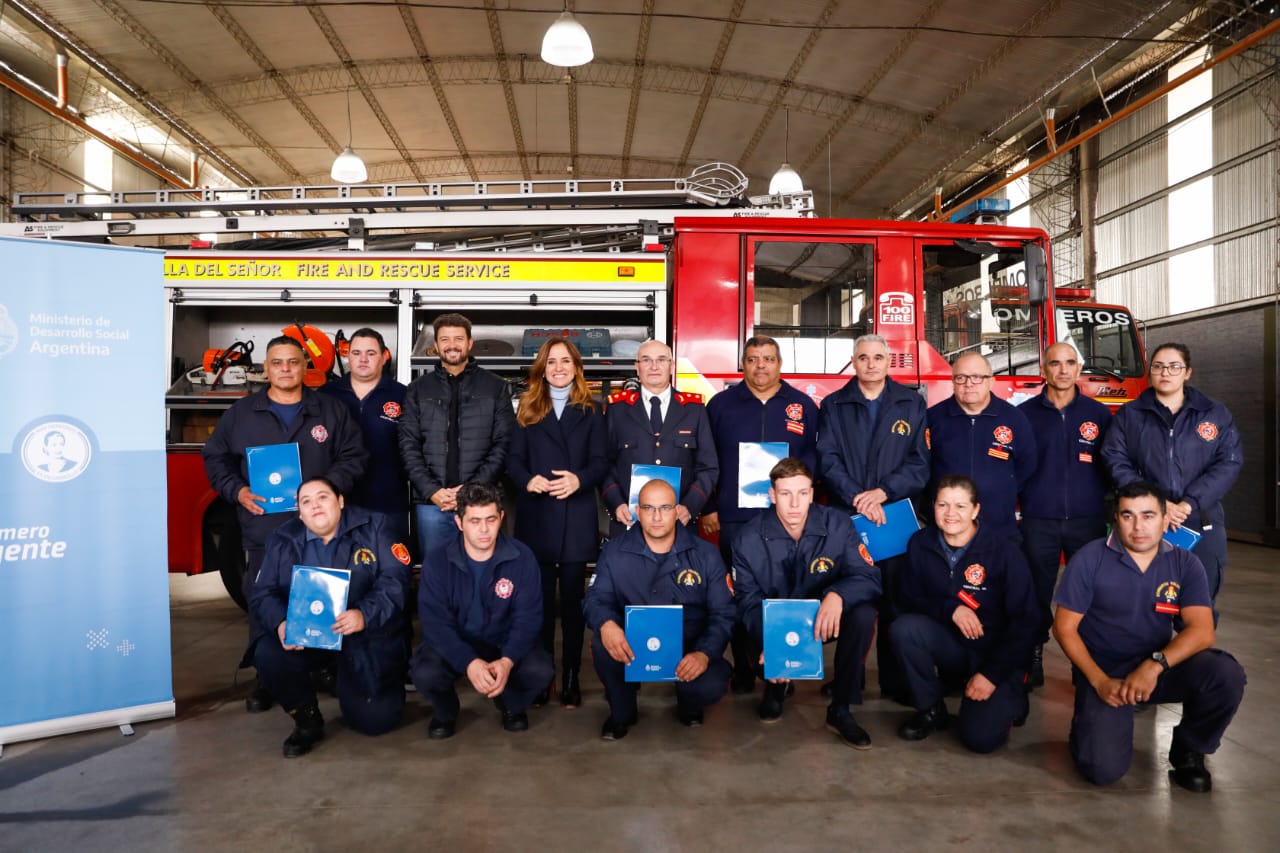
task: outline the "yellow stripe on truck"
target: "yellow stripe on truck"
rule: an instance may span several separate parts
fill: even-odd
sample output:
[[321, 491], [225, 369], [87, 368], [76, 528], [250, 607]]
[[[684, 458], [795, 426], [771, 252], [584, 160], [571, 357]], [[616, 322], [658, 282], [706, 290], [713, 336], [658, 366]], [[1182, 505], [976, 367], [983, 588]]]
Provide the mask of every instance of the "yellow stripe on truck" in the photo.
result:
[[320, 284], [397, 283], [416, 285], [439, 283], [493, 284], [506, 283], [569, 282], [603, 283], [614, 282], [635, 282], [665, 285], [666, 275], [664, 259], [646, 260], [629, 256], [625, 263], [604, 259], [559, 259], [537, 260], [481, 258], [334, 258], [265, 256], [243, 257], [219, 257], [168, 255], [165, 260], [166, 282], [224, 281], [245, 282], [308, 282]]

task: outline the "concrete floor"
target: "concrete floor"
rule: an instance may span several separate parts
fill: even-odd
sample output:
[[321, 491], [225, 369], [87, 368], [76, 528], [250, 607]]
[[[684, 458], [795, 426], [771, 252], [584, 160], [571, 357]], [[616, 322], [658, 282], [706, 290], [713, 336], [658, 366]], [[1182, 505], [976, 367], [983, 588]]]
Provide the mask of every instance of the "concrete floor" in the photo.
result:
[[0, 761], [0, 850], [409, 850], [810, 850], [1152, 850], [1274, 851], [1280, 848], [1280, 739], [1274, 738], [1280, 682], [1273, 667], [1280, 649], [1274, 614], [1280, 601], [1279, 551], [1232, 543], [1218, 643], [1242, 661], [1250, 680], [1242, 708], [1211, 764], [1215, 791], [1201, 796], [1170, 788], [1165, 754], [1180, 708], [1166, 705], [1137, 718], [1135, 766], [1111, 789], [1096, 789], [1075, 776], [1065, 748], [1071, 697], [1066, 660], [1055, 646], [1046, 652], [1049, 683], [1032, 699], [1030, 719], [1005, 749], [991, 756], [972, 756], [947, 732], [910, 745], [894, 733], [909, 711], [875, 697], [856, 714], [875, 740], [871, 752], [851, 751], [824, 730], [824, 705], [814, 684], [804, 684], [779, 723], [766, 727], [755, 718], [755, 697], [725, 697], [698, 730], [683, 730], [674, 719], [669, 688], [646, 688], [641, 697], [641, 723], [624, 742], [605, 743], [597, 736], [607, 708], [594, 674], [585, 675], [584, 707], [568, 712], [555, 705], [532, 711], [530, 732], [505, 734], [489, 702], [465, 694], [458, 736], [442, 743], [425, 738], [427, 713], [414, 693], [401, 729], [373, 740], [344, 729], [334, 699], [323, 700], [330, 738], [304, 759], [285, 761], [278, 750], [291, 725], [280, 711], [248, 716], [243, 709], [244, 684], [231, 686], [245, 634], [242, 613], [226, 598], [217, 577], [171, 578], [176, 720], [140, 724], [128, 739], [113, 729], [7, 746]]

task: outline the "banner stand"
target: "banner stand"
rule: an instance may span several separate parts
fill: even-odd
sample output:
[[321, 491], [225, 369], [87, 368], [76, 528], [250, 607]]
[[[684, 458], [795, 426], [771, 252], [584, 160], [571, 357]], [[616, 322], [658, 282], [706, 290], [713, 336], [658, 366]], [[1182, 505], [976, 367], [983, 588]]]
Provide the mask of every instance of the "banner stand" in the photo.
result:
[[174, 717], [176, 712], [175, 702], [169, 701], [92, 713], [12, 726], [0, 727], [0, 758], [6, 744], [114, 726], [120, 727], [125, 736], [133, 734], [131, 724]]

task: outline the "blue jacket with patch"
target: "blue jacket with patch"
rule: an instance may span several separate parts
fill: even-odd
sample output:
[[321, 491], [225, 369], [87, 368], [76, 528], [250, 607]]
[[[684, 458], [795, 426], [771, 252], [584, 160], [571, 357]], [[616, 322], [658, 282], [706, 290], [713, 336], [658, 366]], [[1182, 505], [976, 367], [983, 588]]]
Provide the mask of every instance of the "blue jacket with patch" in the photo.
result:
[[814, 504], [810, 507], [803, 531], [798, 542], [785, 530], [775, 511], [763, 512], [746, 524], [733, 544], [733, 566], [734, 594], [739, 616], [758, 643], [763, 644], [762, 605], [765, 598], [820, 599], [829, 591], [840, 595], [845, 608], [876, 600], [881, 594], [880, 572], [861, 555], [860, 542], [849, 516], [840, 510]]
[[347, 375], [329, 382], [319, 390], [343, 402], [360, 427], [369, 456], [365, 473], [347, 498], [356, 505], [390, 514], [406, 514], [409, 508], [408, 483], [401, 457], [398, 438], [399, 426], [407, 386], [386, 375], [382, 376], [378, 384], [362, 399], [357, 397], [352, 387], [351, 377]]
[[583, 602], [583, 611], [588, 626], [597, 633], [603, 624], [611, 620], [625, 629], [625, 607], [635, 605], [682, 605], [684, 654], [700, 650], [712, 660], [721, 658], [730, 638], [735, 612], [724, 565], [717, 548], [677, 523], [675, 540], [670, 552], [655, 555], [648, 546], [640, 525], [636, 523], [621, 536], [610, 539], [602, 551]]
[[1071, 402], [1061, 410], [1049, 399], [1045, 389], [1039, 395], [1023, 402], [1018, 408], [1026, 417], [1034, 430], [1037, 446], [1036, 474], [1024, 487], [1021, 498], [1022, 517], [1064, 520], [1105, 516], [1106, 475], [1100, 449], [1112, 417], [1108, 407], [1077, 391]]

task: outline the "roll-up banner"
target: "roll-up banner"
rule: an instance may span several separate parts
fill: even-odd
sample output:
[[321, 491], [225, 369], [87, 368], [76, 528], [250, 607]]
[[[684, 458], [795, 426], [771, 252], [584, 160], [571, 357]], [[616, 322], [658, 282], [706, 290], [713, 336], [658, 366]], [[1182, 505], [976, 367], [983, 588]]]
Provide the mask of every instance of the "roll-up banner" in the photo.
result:
[[163, 390], [166, 386], [162, 252], [25, 239], [0, 239], [0, 694], [0, 744], [173, 716], [169, 620]]

